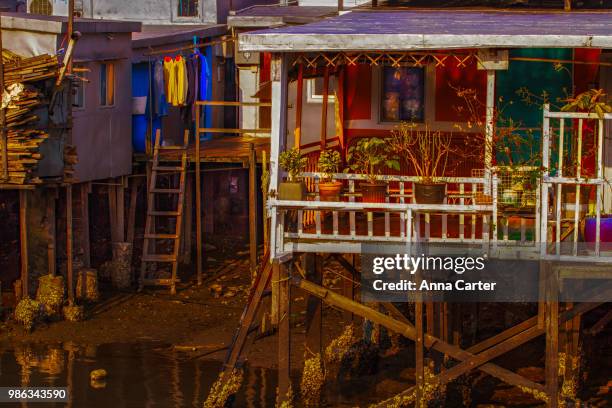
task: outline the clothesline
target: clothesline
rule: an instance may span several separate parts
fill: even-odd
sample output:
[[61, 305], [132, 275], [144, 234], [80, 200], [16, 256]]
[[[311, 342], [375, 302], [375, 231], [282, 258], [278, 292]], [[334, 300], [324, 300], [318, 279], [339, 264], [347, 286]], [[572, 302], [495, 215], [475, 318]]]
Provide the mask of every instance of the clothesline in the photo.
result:
[[192, 50], [195, 48], [199, 48], [207, 46], [215, 45], [234, 41], [234, 38], [230, 37], [225, 39], [217, 40], [209, 42], [194, 44], [177, 48], [172, 49], [153, 51], [142, 55], [146, 56], [150, 56], [157, 55], [174, 53], [180, 51]]

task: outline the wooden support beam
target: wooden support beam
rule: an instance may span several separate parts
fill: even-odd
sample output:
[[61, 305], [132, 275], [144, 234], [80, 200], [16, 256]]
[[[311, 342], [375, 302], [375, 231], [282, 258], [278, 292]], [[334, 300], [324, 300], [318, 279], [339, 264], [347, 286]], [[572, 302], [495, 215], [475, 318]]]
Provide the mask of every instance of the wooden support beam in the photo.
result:
[[[477, 368], [512, 385], [525, 387], [542, 393], [546, 392], [545, 387], [508, 370], [488, 362], [543, 334], [545, 331], [535, 325], [521, 333], [498, 344], [477, 355], [468, 352], [428, 334], [424, 334], [424, 347], [432, 348], [462, 362], [445, 371], [437, 377], [439, 383], [444, 384], [473, 369]], [[355, 314], [379, 324], [414, 341], [417, 335], [417, 329], [411, 325], [388, 316], [364, 305], [350, 300], [325, 288], [294, 276], [293, 284], [308, 292], [321, 298], [325, 303], [338, 308], [352, 310]], [[582, 303], [571, 311], [565, 312], [559, 318], [560, 323], [599, 306], [602, 303]], [[598, 293], [612, 293], [612, 284], [598, 289]], [[417, 390], [413, 388], [399, 394], [399, 396], [406, 396]], [[379, 406], [388, 406], [383, 402]]]
[[[321, 299], [313, 295], [308, 295], [307, 302], [305, 327], [306, 331], [306, 349], [315, 354], [321, 352], [322, 346], [322, 303]], [[322, 259], [319, 255], [311, 253], [307, 253], [302, 256], [303, 262], [303, 267], [307, 279], [321, 286], [323, 281]]]
[[117, 191], [114, 186], [113, 179], [111, 179], [108, 186], [107, 185], [108, 191], [109, 215], [109, 219], [111, 235], [111, 243], [121, 242], [119, 235], [117, 215]]
[[327, 145], [327, 116], [329, 96], [329, 67], [325, 65], [324, 72], [323, 95], [321, 118], [321, 130], [320, 134], [321, 142], [321, 150], [325, 149]]
[[133, 178], [130, 183], [130, 195], [128, 215], [128, 219], [126, 237], [126, 242], [130, 243], [133, 247], [135, 235], [136, 214], [138, 195], [138, 191], [140, 182], [138, 178]]
[[20, 241], [20, 261], [22, 298], [26, 298], [29, 297], [29, 264], [27, 222], [27, 214], [28, 198], [29, 194], [27, 190], [19, 190], [19, 219]]
[[416, 406], [422, 406], [425, 397], [424, 360], [424, 335], [423, 312], [423, 303], [421, 298], [419, 297], [415, 303], [415, 326], [416, 330], [415, 337], [415, 368], [416, 390]]
[[80, 225], [81, 229], [81, 235], [80, 242], [83, 253], [83, 263], [85, 268], [90, 268], [91, 266], [90, 244], [89, 199], [90, 186], [89, 183], [82, 183], [80, 186], [80, 209], [81, 221]]
[[48, 271], [49, 275], [54, 276], [56, 275], [57, 267], [56, 258], [57, 260], [56, 251], [56, 199], [54, 194], [51, 195], [47, 202], [46, 216], [48, 239], [47, 251], [48, 265]]
[[298, 67], [297, 88], [296, 103], [295, 120], [294, 143], [294, 148], [301, 149], [301, 134], [302, 122], [303, 100], [303, 86], [304, 82], [303, 77], [303, 64], [299, 64]]
[[193, 230], [192, 221], [193, 223], [193, 177], [189, 174], [187, 174], [187, 180], [185, 196], [185, 209], [184, 228], [183, 233], [184, 237], [183, 244], [184, 251], [183, 256], [184, 263], [189, 264], [191, 263], [192, 240]]
[[126, 237], [125, 232], [125, 177], [123, 176], [119, 179], [120, 181], [119, 185], [115, 186], [116, 190], [116, 196], [117, 202], [116, 206], [117, 214], [116, 218], [117, 220], [117, 226], [118, 236], [119, 242], [125, 242]]
[[251, 295], [242, 315], [240, 324], [226, 355], [224, 370], [230, 372], [235, 368], [246, 341], [250, 328], [255, 319], [257, 312], [265, 290], [272, 277], [273, 267], [278, 269], [278, 262], [275, 266], [266, 260], [262, 272], [258, 275], [251, 291]]
[[278, 398], [280, 403], [287, 401], [288, 394], [291, 387], [290, 371], [291, 367], [290, 357], [291, 353], [290, 323], [291, 311], [291, 302], [290, 267], [290, 263], [284, 263], [278, 265], [279, 273], [279, 305], [278, 315], [279, 319], [278, 330]]
[[195, 144], [195, 171], [196, 219], [196, 264], [197, 282], [198, 286], [201, 286], [203, 282], [203, 272], [202, 268], [203, 264], [203, 254], [202, 231], [202, 207], [201, 203], [202, 195], [201, 186], [202, 188], [201, 173], [201, 167], [200, 156], [201, 152], [200, 141], [200, 118], [202, 110], [198, 105], [196, 112], [196, 121]]
[[249, 154], [249, 241], [250, 263], [251, 279], [255, 276], [257, 268], [257, 215], [258, 199], [257, 192], [257, 160], [255, 147], [253, 143], [250, 143], [249, 148], [250, 149]]
[[66, 245], [67, 267], [67, 282], [68, 300], [70, 305], [74, 304], [75, 295], [74, 288], [73, 254], [73, 215], [72, 202], [73, 196], [72, 185], [68, 184], [66, 187]]
[[545, 358], [545, 374], [547, 393], [549, 398], [548, 407], [553, 408], [557, 408], [559, 404], [558, 400], [559, 380], [559, 330], [559, 315], [558, 292], [558, 287], [556, 279], [552, 275], [552, 270], [549, 263], [544, 263], [546, 280], [547, 280], [546, 300], [545, 333], [546, 337]]

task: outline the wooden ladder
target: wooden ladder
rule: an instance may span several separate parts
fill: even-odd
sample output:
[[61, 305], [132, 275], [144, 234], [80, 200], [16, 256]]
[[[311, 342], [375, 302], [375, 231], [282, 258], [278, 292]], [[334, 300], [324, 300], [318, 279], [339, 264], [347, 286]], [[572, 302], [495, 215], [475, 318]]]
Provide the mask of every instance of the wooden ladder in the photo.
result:
[[[183, 146], [160, 146], [160, 133], [159, 129], [156, 133], [151, 172], [148, 191], [147, 213], [140, 273], [139, 290], [142, 290], [144, 286], [170, 286], [172, 295], [176, 293], [177, 274], [185, 191], [187, 163], [187, 153], [189, 132], [185, 130]], [[147, 263], [172, 263], [171, 279], [147, 279]], [[178, 195], [177, 206], [175, 210], [167, 211], [160, 211], [155, 208], [155, 195]], [[155, 218], [175, 217], [176, 223], [174, 233], [155, 233]], [[158, 172], [162, 175], [171, 175], [180, 172], [179, 188], [161, 188], [157, 186], [157, 180]], [[181, 151], [181, 166], [160, 164], [160, 155], [161, 151]], [[150, 253], [151, 244], [158, 240], [174, 240], [174, 247], [172, 253]], [[165, 162], [179, 161], [170, 159]], [[153, 245], [154, 251], [157, 246]]]

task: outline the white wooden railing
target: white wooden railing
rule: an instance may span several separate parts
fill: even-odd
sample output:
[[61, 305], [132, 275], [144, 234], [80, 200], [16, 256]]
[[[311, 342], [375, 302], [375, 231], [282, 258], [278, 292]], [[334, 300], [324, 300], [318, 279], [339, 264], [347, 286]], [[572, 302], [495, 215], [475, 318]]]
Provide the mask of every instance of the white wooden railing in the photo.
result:
[[[313, 200], [301, 201], [269, 200], [270, 211], [277, 211], [277, 227], [275, 231], [272, 252], [280, 256], [288, 252], [333, 252], [356, 253], [362, 252], [361, 243], [374, 243], [402, 247], [419, 242], [440, 242], [478, 244], [488, 248], [497, 246], [497, 178], [493, 177], [491, 181], [484, 178], [460, 177], [446, 177], [439, 180], [455, 188], [447, 193], [445, 203], [440, 205], [417, 204], [413, 194], [414, 184], [419, 178], [410, 176], [386, 175], [377, 178], [389, 182], [385, 203], [358, 202], [359, 193], [356, 187], [358, 182], [367, 178], [363, 174], [336, 174], [334, 178], [345, 183], [342, 202], [319, 201], [318, 184], [322, 175], [318, 173], [304, 173], [306, 177], [314, 182]], [[477, 203], [476, 197], [491, 191], [489, 203]], [[441, 223], [435, 234], [431, 226], [434, 218]], [[305, 226], [303, 220], [314, 218], [314, 224]], [[314, 211], [314, 217], [304, 216]]]
[[[611, 243], [606, 243], [606, 251], [601, 251], [601, 219], [604, 190], [609, 184], [604, 175], [604, 164], [605, 122], [612, 119], [612, 114], [605, 114], [602, 118], [594, 113], [554, 112], [549, 111], [549, 105], [544, 105], [544, 113], [542, 150], [544, 168], [542, 188], [541, 229], [546, 245], [541, 245], [541, 253], [544, 258], [572, 261], [577, 260], [600, 262], [612, 262]], [[586, 187], [595, 188], [594, 216], [596, 220], [595, 241], [590, 249], [588, 244], [580, 245], [580, 224], [587, 214], [583, 204], [581, 190]], [[594, 142], [595, 176], [590, 178], [584, 176], [584, 126], [587, 122], [594, 126]], [[575, 142], [573, 153], [573, 168], [567, 170], [566, 145]], [[563, 199], [563, 187], [572, 189], [575, 193], [575, 202], [570, 203]], [[573, 203], [573, 217], [569, 219], [563, 217], [564, 208], [571, 207]], [[571, 235], [570, 245], [565, 244], [570, 236], [565, 236], [568, 231]], [[566, 232], [562, 225], [566, 223]], [[550, 241], [554, 245], [547, 245]]]

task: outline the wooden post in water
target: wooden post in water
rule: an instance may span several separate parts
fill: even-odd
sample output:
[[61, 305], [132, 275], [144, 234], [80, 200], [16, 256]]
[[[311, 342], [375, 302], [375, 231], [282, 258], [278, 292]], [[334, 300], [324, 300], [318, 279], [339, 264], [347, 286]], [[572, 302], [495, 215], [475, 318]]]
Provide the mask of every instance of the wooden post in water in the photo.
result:
[[125, 242], [125, 188], [126, 178], [123, 176], [119, 178], [119, 185], [115, 186], [116, 190], [116, 196], [117, 202], [116, 206], [117, 214], [117, 227], [119, 242]]
[[[5, 125], [6, 121], [6, 108], [2, 108], [0, 111], [0, 136], [2, 160], [2, 180], [6, 181], [9, 179], [8, 166], [8, 149], [7, 130]], [[3, 58], [0, 58], [0, 94], [4, 93], [5, 86], [4, 81], [4, 67]], [[2, 35], [1, 12], [0, 15], [0, 50], [4, 49], [3, 48]]]
[[201, 105], [196, 106], [196, 120], [195, 143], [195, 183], [196, 205], [196, 259], [197, 281], [197, 285], [202, 285], [203, 281], [202, 260], [203, 262], [202, 227], [202, 216], [201, 199], [202, 195], [201, 190], [201, 178], [200, 155], [200, 125]]
[[73, 259], [73, 228], [72, 191], [72, 185], [67, 183], [66, 188], [66, 245], [67, 267], [67, 278], [68, 298], [70, 306], [74, 304], [74, 282]]
[[[313, 295], [308, 295], [307, 301], [306, 320], [305, 326], [306, 330], [306, 346], [308, 350], [315, 354], [321, 352], [322, 346], [322, 303], [321, 299]], [[302, 256], [303, 262], [303, 267], [306, 277], [309, 281], [321, 286], [323, 282], [322, 259], [319, 255], [311, 253], [307, 253]]]
[[28, 192], [27, 190], [19, 190], [19, 216], [20, 238], [20, 254], [21, 280], [22, 298], [25, 298], [29, 296], [29, 291], [28, 287], [29, 279], [28, 239], [27, 226], [27, 218]]
[[249, 232], [250, 254], [250, 263], [251, 279], [255, 276], [257, 268], [257, 160], [256, 151], [253, 143], [250, 143], [249, 148]]
[[47, 248], [48, 270], [49, 275], [56, 276], [56, 208], [57, 190], [53, 189], [47, 202], [47, 207], [46, 211], [48, 242]]
[[[546, 281], [546, 292], [545, 296], [546, 304], [545, 328], [546, 332], [545, 363], [545, 379], [546, 387], [549, 399], [547, 406], [551, 408], [557, 408], [559, 403], [558, 401], [559, 371], [559, 343], [559, 317], [558, 288], [556, 280], [553, 276], [553, 271], [549, 262], [542, 262], [543, 271]], [[566, 364], [572, 364], [570, 359]]]
[[89, 203], [90, 183], [83, 183], [80, 185], [81, 227], [81, 244], [83, 251], [83, 260], [85, 268], [90, 268], [91, 264], [90, 247], [90, 235], [89, 230], [90, 226], [89, 219]]
[[291, 363], [290, 365], [291, 345], [290, 333], [291, 299], [291, 289], [289, 268], [291, 267], [289, 262], [280, 264], [276, 260], [275, 262], [279, 271], [279, 290], [278, 317], [279, 321], [278, 330], [278, 397], [279, 403], [287, 401], [288, 394], [291, 387], [290, 373]]
[[140, 185], [139, 179], [133, 178], [130, 184], [130, 198], [129, 207], [127, 228], [126, 235], [126, 242], [130, 243], [133, 247], [135, 235], [136, 211], [137, 207], [138, 193], [139, 183]]

